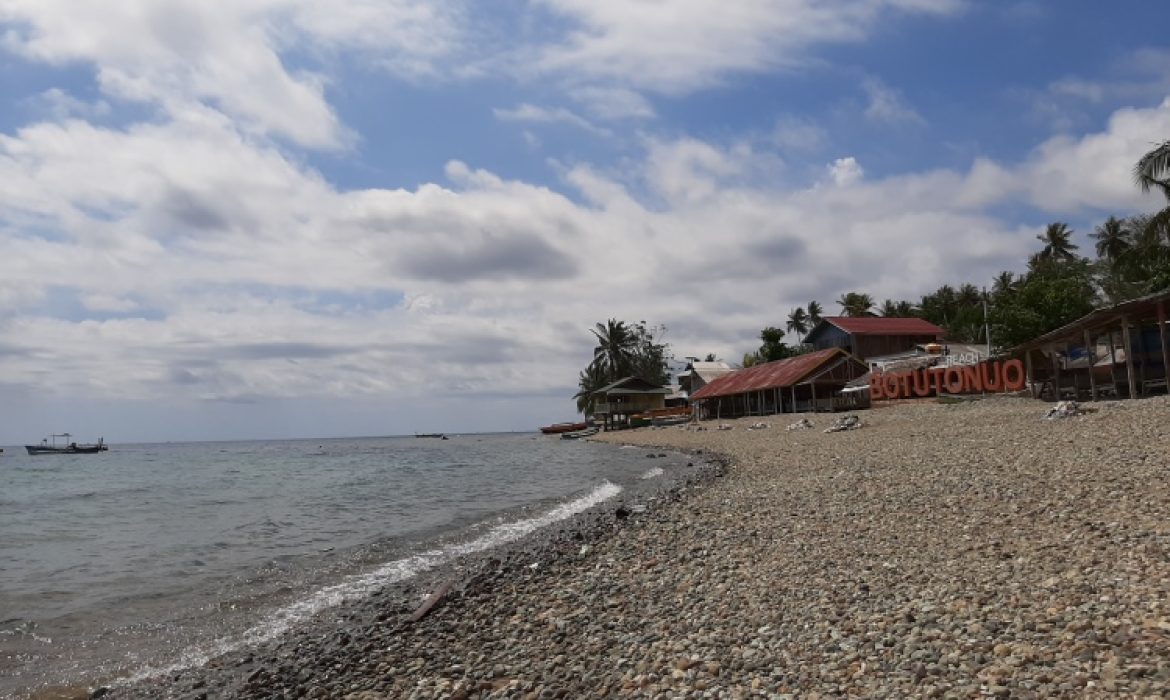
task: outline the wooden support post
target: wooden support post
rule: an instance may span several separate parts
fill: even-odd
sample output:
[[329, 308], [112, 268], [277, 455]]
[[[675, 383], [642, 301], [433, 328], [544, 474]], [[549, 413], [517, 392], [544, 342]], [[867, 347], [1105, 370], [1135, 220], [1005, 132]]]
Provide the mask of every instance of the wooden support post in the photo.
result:
[[1094, 367], [1096, 363], [1095, 346], [1091, 341], [1091, 337], [1090, 332], [1086, 329], [1083, 333], [1088, 362], [1088, 368], [1091, 400], [1097, 401], [1098, 396], [1095, 378]]
[[1170, 347], [1168, 347], [1168, 341], [1167, 320], [1165, 307], [1163, 301], [1159, 301], [1157, 309], [1157, 315], [1162, 358], [1163, 362], [1163, 379], [1166, 383], [1167, 392], [1170, 393]]
[[797, 413], [796, 387], [795, 384], [791, 387], [792, 405], [792, 412]]
[[1114, 387], [1115, 396], [1119, 395], [1117, 391], [1118, 381], [1116, 374], [1116, 366], [1117, 362], [1115, 345], [1114, 332], [1111, 328], [1109, 334], [1109, 350], [1111, 363], [1110, 368], [1111, 377]]
[[810, 382], [811, 393], [812, 399], [812, 404], [813, 412], [816, 413], [817, 411], [817, 402], [815, 386], [815, 382]]
[[1051, 354], [1052, 374], [1051, 387], [1054, 401], [1060, 401], [1060, 371], [1058, 354], [1055, 346], [1051, 346], [1050, 349]]
[[1025, 358], [1026, 378], [1033, 398], [1039, 398], [1039, 394], [1035, 380], [1035, 374], [1034, 370], [1032, 352], [1030, 349], [1025, 352]]
[[1146, 349], [1144, 340], [1144, 336], [1141, 322], [1136, 325], [1137, 335], [1136, 339], [1140, 346], [1140, 361], [1137, 366], [1138, 368], [1138, 385], [1141, 390], [1143, 395], [1145, 394], [1145, 382], [1147, 378], [1146, 369]]
[[1136, 382], [1134, 367], [1130, 328], [1128, 318], [1123, 318], [1123, 340], [1125, 352], [1129, 397], [1132, 399], [1137, 397]]

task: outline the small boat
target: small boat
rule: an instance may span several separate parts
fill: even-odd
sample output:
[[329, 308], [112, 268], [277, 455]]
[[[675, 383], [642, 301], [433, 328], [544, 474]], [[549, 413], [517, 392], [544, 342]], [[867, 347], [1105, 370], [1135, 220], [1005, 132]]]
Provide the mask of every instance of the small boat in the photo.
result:
[[[99, 438], [98, 443], [88, 444], [79, 444], [71, 440], [71, 433], [63, 433], [61, 434], [53, 434], [43, 439], [39, 445], [25, 445], [26, 450], [29, 455], [56, 454], [94, 454], [108, 450], [108, 446], [104, 442], [104, 438]], [[63, 438], [62, 444], [58, 444], [56, 438]]]
[[427, 438], [444, 439], [448, 438], [442, 433], [416, 433], [415, 436], [417, 438]]
[[567, 439], [573, 440], [588, 437], [596, 434], [599, 432], [599, 428], [595, 426], [592, 426], [581, 430], [562, 433], [560, 436], [562, 440]]
[[541, 427], [540, 431], [545, 434], [557, 434], [583, 430], [589, 427], [588, 422], [563, 422]]

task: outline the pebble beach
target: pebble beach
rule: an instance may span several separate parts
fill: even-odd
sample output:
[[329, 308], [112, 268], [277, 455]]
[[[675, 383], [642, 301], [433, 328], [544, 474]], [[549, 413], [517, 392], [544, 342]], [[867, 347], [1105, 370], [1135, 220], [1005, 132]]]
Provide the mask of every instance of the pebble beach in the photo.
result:
[[[801, 415], [756, 417], [692, 427], [648, 428], [593, 437], [645, 449], [648, 464], [662, 451], [690, 452], [696, 462], [719, 457], [709, 469], [649, 498], [625, 497], [534, 543], [489, 555], [336, 614], [267, 648], [108, 693], [109, 697], [348, 698], [750, 698], [1164, 698], [1170, 691], [1170, 399], [1091, 403], [1084, 415], [1045, 421], [1046, 403], [1018, 398], [889, 406], [859, 413], [860, 429], [823, 433], [838, 415], [808, 415], [812, 428], [787, 430]], [[450, 590], [424, 617], [410, 621], [423, 599], [445, 585]]]

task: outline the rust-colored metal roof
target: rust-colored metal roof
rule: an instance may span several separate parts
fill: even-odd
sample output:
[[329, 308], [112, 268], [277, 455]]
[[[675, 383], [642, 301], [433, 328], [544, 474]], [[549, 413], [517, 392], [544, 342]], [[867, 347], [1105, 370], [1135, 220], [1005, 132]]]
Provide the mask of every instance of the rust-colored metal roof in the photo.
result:
[[943, 329], [923, 319], [914, 317], [825, 317], [823, 320], [834, 325], [848, 333], [856, 335], [940, 335], [944, 333]]
[[698, 400], [738, 394], [755, 391], [788, 387], [798, 383], [826, 363], [849, 354], [840, 348], [830, 348], [790, 358], [766, 363], [735, 371], [717, 378], [690, 396], [691, 400]]

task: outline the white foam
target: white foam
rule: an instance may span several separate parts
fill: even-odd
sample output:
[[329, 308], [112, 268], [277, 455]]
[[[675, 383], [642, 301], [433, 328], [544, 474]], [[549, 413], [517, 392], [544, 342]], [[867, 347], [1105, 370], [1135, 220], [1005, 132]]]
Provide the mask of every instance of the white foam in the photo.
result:
[[368, 573], [349, 576], [339, 583], [319, 589], [305, 598], [279, 609], [265, 622], [248, 630], [238, 637], [217, 640], [209, 644], [195, 646], [184, 651], [178, 661], [163, 667], [147, 667], [126, 678], [125, 683], [132, 683], [205, 663], [215, 657], [234, 650], [268, 641], [282, 635], [295, 625], [326, 609], [368, 596], [385, 586], [434, 568], [456, 557], [482, 551], [515, 541], [542, 528], [575, 515], [609, 499], [621, 492], [622, 487], [606, 481], [587, 495], [558, 506], [539, 516], [496, 525], [483, 535], [470, 541], [446, 546], [387, 563]]
[[645, 480], [655, 478], [661, 476], [666, 472], [660, 467], [653, 467], [643, 474], [641, 475], [640, 479]]

